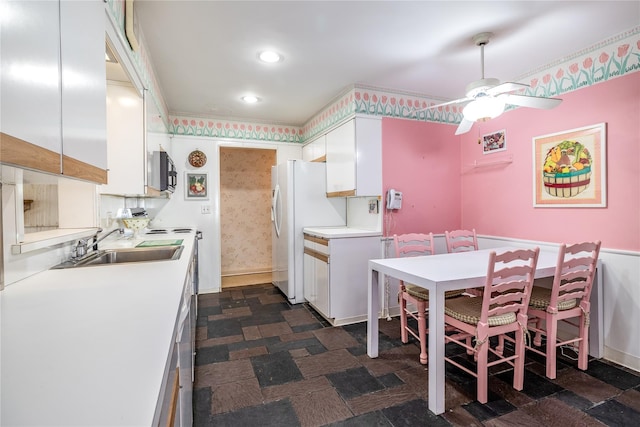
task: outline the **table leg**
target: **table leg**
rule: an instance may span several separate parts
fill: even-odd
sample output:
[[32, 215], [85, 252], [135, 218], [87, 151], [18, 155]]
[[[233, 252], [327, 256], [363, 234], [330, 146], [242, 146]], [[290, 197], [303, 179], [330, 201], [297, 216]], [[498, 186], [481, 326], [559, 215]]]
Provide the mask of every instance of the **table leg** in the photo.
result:
[[430, 294], [429, 303], [429, 335], [428, 339], [429, 343], [428, 356], [429, 354], [428, 367], [429, 374], [428, 379], [429, 398], [428, 405], [430, 410], [437, 415], [443, 413], [445, 409], [445, 363], [444, 358], [445, 352], [444, 333], [445, 329], [444, 324], [444, 291], [436, 289], [434, 290], [429, 290]]
[[380, 303], [379, 296], [379, 275], [378, 271], [369, 268], [368, 277], [369, 286], [368, 299], [367, 330], [367, 353], [369, 357], [374, 358], [378, 357], [378, 316]]

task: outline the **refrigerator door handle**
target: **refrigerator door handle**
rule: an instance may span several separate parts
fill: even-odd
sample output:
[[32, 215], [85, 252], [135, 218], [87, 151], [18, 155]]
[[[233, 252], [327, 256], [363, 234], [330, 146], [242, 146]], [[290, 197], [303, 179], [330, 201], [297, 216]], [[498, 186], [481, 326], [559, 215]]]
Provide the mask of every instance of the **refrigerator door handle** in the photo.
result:
[[282, 203], [280, 191], [280, 186], [276, 185], [272, 202], [272, 209], [271, 207], [272, 217], [277, 237], [281, 236], [280, 235], [280, 231], [282, 223]]

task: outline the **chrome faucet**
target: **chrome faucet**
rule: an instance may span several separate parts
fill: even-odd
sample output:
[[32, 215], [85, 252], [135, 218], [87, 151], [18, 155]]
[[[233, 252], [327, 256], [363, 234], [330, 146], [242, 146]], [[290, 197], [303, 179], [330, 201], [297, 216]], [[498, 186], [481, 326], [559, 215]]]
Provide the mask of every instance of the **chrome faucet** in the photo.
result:
[[120, 234], [124, 234], [124, 228], [117, 228], [112, 230], [106, 234], [98, 238], [98, 234], [104, 230], [100, 229], [96, 234], [91, 237], [84, 239], [79, 240], [73, 250], [72, 260], [73, 259], [77, 260], [87, 255], [88, 252], [92, 249], [97, 252], [98, 247], [98, 243], [115, 232], [119, 232]]

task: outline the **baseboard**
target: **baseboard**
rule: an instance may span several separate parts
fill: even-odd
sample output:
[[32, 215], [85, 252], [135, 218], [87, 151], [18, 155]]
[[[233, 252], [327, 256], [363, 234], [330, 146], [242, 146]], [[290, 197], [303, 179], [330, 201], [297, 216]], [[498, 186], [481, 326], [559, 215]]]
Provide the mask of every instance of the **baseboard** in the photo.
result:
[[616, 363], [638, 372], [640, 372], [640, 358], [636, 356], [613, 349], [609, 347], [605, 346], [604, 349], [604, 358], [608, 360], [614, 361]]

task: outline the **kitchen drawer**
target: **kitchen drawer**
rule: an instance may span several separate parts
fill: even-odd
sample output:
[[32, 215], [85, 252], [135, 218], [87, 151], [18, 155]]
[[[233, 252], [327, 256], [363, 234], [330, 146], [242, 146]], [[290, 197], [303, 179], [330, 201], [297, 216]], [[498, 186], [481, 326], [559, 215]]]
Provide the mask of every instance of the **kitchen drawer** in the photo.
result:
[[304, 234], [304, 242], [305, 252], [309, 253], [309, 250], [323, 255], [329, 256], [329, 240], [327, 239], [316, 237], [308, 234]]

